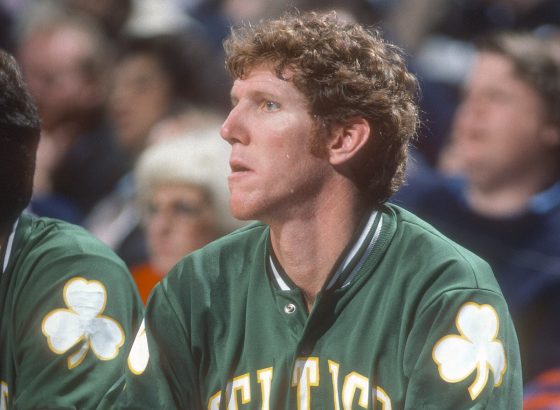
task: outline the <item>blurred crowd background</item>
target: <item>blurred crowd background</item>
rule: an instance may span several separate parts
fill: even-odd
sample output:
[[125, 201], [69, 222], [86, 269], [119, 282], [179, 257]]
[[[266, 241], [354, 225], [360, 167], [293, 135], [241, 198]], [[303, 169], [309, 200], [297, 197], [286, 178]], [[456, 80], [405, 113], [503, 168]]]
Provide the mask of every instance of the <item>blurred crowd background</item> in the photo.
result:
[[[411, 151], [408, 182], [392, 201], [419, 214], [461, 244], [477, 252], [491, 263], [508, 302], [519, 334], [526, 385], [526, 409], [560, 409], [560, 305], [560, 0], [0, 0], [0, 46], [16, 56], [40, 111], [43, 132], [38, 155], [34, 194], [29, 212], [62, 219], [82, 225], [112, 247], [127, 262], [145, 301], [153, 285], [185, 254], [242, 225], [228, 214], [227, 200], [228, 149], [218, 130], [228, 111], [231, 81], [224, 68], [222, 42], [233, 25], [275, 16], [287, 10], [327, 12], [335, 9], [339, 17], [379, 28], [385, 38], [401, 47], [421, 84], [421, 127]], [[512, 53], [480, 42], [493, 32], [517, 33], [521, 39], [510, 41]]]

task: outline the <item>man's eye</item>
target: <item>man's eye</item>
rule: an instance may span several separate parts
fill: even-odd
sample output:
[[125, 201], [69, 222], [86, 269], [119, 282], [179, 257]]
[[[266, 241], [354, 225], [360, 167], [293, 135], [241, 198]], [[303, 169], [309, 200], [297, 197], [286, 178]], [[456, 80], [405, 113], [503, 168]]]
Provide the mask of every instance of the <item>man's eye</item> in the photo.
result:
[[270, 111], [270, 112], [278, 110], [280, 107], [281, 106], [277, 103], [273, 101], [268, 100], [263, 103], [263, 107], [265, 110], [266, 111]]

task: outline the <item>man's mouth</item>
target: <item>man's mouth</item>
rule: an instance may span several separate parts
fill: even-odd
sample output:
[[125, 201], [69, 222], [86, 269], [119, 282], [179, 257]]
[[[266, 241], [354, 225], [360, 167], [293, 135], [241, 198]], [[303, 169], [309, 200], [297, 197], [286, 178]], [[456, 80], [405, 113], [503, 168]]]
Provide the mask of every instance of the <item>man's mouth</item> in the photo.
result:
[[246, 172], [251, 171], [249, 170], [251, 169], [241, 162], [237, 161], [231, 161], [230, 164], [231, 172], [233, 173], [237, 173]]

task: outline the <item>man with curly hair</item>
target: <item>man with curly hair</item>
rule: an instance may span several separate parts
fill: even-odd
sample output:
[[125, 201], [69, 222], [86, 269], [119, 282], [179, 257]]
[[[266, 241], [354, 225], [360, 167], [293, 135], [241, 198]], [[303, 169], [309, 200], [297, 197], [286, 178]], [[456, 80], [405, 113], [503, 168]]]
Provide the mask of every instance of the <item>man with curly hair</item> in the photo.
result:
[[231, 146], [229, 183], [231, 212], [239, 219], [259, 220], [185, 257], [152, 292], [144, 320], [129, 356], [125, 390], [118, 384], [105, 398], [110, 408], [269, 409], [519, 409], [521, 404], [521, 377], [517, 340], [505, 302], [488, 265], [411, 214], [386, 202], [402, 182], [408, 144], [417, 126], [416, 80], [407, 70], [399, 50], [362, 26], [337, 21], [336, 16], [310, 14], [285, 16], [250, 27], [235, 29], [225, 44], [227, 66], [235, 80], [231, 92], [233, 107], [220, 132]]

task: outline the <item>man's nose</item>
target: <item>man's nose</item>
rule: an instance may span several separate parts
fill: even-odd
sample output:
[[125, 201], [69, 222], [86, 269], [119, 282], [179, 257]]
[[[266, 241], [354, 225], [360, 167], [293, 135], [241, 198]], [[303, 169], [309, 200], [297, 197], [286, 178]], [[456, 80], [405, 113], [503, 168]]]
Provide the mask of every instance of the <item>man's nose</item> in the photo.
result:
[[237, 142], [242, 144], [246, 143], [247, 139], [246, 120], [246, 116], [242, 110], [241, 104], [237, 104], [236, 106], [232, 108], [230, 112], [220, 128], [220, 134], [224, 140], [226, 140], [229, 144], [233, 144]]

